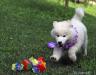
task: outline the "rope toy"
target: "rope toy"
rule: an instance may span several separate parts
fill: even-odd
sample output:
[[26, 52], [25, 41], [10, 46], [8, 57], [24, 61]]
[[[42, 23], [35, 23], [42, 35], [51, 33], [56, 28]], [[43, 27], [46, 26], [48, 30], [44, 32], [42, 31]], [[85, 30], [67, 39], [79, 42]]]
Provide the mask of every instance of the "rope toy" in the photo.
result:
[[30, 59], [25, 59], [20, 62], [22, 63], [16, 63], [12, 64], [12, 70], [15, 71], [24, 71], [22, 70], [27, 71], [31, 69], [34, 73], [42, 73], [46, 71], [46, 63], [44, 58], [42, 57], [40, 57], [36, 59], [33, 57], [28, 58]]

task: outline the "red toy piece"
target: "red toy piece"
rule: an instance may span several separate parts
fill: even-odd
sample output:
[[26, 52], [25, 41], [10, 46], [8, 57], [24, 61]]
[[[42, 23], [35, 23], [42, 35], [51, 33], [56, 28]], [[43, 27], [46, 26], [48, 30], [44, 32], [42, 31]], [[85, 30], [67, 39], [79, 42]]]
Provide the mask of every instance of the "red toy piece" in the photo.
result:
[[45, 59], [43, 57], [39, 57], [37, 60], [41, 62], [45, 62]]
[[24, 59], [22, 62], [22, 63], [24, 66], [24, 70], [26, 71], [32, 68], [32, 64], [31, 63], [28, 59]]
[[46, 63], [43, 57], [40, 57], [37, 59], [39, 63], [37, 66], [40, 72], [44, 72], [46, 69]]

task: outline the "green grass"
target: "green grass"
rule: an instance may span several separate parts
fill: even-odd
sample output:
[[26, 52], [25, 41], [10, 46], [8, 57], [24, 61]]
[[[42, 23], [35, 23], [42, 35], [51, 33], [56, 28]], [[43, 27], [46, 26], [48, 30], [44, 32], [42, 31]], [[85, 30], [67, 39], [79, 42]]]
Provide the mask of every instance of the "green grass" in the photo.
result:
[[[80, 73], [82, 73], [86, 75], [95, 75], [96, 73], [96, 32], [95, 34], [96, 26], [96, 6], [85, 6], [81, 4], [77, 5], [77, 4], [70, 3], [70, 5], [68, 9], [66, 9], [64, 8], [62, 3], [57, 3], [56, 0], [15, 0], [0, 0], [0, 75], [35, 75], [32, 71], [24, 72], [15, 72], [11, 71], [11, 67], [12, 63], [19, 62], [25, 58], [28, 58], [32, 56], [36, 57], [43, 56], [44, 56], [47, 62], [47, 71], [43, 74], [41, 75], [80, 75]], [[52, 53], [52, 50], [48, 49], [46, 44], [47, 44], [48, 41], [52, 41], [53, 40], [50, 35], [50, 32], [52, 28], [52, 22], [55, 20], [59, 21], [69, 19], [73, 16], [74, 12], [74, 8], [80, 6], [81, 6], [85, 8], [85, 11], [86, 13], [83, 21], [88, 29], [89, 42], [88, 49], [88, 56], [86, 57], [80, 58], [80, 60], [78, 63], [70, 65], [65, 65], [60, 63], [56, 64], [49, 62], [49, 57]]]

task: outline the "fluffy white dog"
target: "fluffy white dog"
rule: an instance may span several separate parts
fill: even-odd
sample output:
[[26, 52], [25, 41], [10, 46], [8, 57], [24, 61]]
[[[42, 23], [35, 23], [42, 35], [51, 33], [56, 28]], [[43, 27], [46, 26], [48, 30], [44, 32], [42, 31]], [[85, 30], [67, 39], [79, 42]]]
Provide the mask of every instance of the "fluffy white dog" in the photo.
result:
[[83, 21], [81, 21], [84, 15], [84, 10], [81, 8], [77, 8], [75, 12], [75, 14], [71, 20], [63, 21], [58, 22], [56, 21], [53, 22], [53, 28], [51, 32], [52, 38], [53, 36], [56, 40], [57, 44], [53, 51], [53, 53], [51, 57], [50, 56], [51, 60], [58, 62], [56, 61], [60, 61], [58, 60], [63, 56], [65, 51], [69, 52], [68, 53], [68, 57], [70, 58], [70, 61], [71, 59], [74, 63], [77, 59], [76, 54], [82, 47], [84, 50], [84, 55], [87, 55], [87, 42], [88, 44], [87, 30], [85, 26], [82, 22]]

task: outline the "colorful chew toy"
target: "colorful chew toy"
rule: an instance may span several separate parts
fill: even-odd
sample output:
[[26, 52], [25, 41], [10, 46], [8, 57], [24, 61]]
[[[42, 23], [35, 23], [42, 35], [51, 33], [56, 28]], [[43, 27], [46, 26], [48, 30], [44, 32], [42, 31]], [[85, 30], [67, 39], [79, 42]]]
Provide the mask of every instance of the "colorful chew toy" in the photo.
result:
[[22, 60], [21, 64], [19, 63], [12, 64], [12, 70], [15, 71], [20, 71], [24, 70], [27, 71], [31, 69], [32, 69], [34, 73], [39, 73], [47, 71], [46, 70], [46, 63], [43, 57], [38, 57], [40, 58], [36, 59], [34, 57], [30, 57], [32, 58]]

